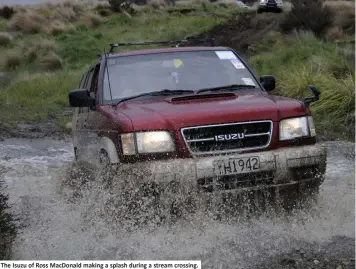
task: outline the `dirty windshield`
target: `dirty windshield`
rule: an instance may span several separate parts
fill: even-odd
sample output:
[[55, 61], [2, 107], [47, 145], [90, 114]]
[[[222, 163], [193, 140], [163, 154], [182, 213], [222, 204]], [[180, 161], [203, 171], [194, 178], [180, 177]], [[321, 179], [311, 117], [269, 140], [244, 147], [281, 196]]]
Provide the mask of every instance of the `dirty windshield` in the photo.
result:
[[104, 87], [104, 103], [111, 103], [110, 91], [110, 87], [113, 100], [117, 100], [131, 96], [153, 91], [159, 91], [164, 89], [175, 90], [196, 90], [206, 88], [235, 84], [252, 86], [256, 86], [256, 90], [260, 91], [257, 83], [250, 71], [246, 67], [236, 56], [232, 51], [191, 51], [187, 52], [174, 52], [120, 57], [108, 59], [108, 72], [105, 72]]

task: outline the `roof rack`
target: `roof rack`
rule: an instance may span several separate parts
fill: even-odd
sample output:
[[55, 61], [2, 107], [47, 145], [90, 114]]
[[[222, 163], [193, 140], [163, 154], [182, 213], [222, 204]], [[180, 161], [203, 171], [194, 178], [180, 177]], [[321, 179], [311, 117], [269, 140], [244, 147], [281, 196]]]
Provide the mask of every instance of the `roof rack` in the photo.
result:
[[113, 52], [116, 47], [123, 46], [142, 45], [165, 45], [163, 44], [171, 45], [175, 45], [175, 47], [179, 47], [179, 45], [188, 43], [192, 41], [196, 42], [197, 43], [204, 43], [209, 42], [210, 46], [214, 46], [214, 38], [202, 38], [187, 37], [186, 39], [180, 40], [160, 41], [152, 41], [134, 42], [114, 43], [110, 44], [110, 47], [109, 54], [113, 53]]

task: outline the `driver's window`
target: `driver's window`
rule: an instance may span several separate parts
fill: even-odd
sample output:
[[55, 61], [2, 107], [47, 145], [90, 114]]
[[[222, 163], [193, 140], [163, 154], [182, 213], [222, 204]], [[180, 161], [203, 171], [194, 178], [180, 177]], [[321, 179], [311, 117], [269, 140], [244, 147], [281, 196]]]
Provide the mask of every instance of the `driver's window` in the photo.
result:
[[88, 79], [87, 80], [84, 86], [84, 89], [87, 89], [89, 92], [90, 88], [90, 87], [92, 83], [91, 84], [92, 80], [94, 71], [93, 69], [89, 71]]
[[[89, 71], [85, 82], [83, 86], [83, 89], [87, 89], [89, 92], [90, 88], [90, 87], [93, 75], [93, 69]], [[89, 112], [89, 108], [87, 107], [82, 107], [81, 113], [87, 113]]]
[[84, 89], [84, 85], [86, 81], [87, 75], [89, 73], [86, 73], [82, 76], [79, 87], [80, 89]]
[[93, 71], [92, 81], [91, 82], [90, 86], [89, 93], [92, 98], [95, 98], [98, 88], [98, 83], [99, 75], [100, 65], [97, 65]]

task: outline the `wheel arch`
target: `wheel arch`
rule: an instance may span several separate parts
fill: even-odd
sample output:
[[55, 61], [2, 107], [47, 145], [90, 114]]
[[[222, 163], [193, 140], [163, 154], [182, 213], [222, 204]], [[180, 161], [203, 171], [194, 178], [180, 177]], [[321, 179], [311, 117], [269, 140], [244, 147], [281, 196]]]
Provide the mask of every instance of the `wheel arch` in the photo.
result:
[[106, 137], [101, 137], [100, 140], [100, 151], [103, 150], [105, 150], [108, 154], [111, 164], [116, 164], [120, 162], [120, 161], [116, 148], [115, 144], [110, 138]]

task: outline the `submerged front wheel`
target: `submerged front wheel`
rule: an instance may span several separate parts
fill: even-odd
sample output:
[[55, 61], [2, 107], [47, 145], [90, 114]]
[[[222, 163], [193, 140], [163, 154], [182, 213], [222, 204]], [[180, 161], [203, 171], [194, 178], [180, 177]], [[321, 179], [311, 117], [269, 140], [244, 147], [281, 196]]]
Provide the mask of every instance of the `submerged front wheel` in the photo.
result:
[[104, 169], [108, 169], [106, 168], [110, 167], [111, 162], [108, 154], [105, 150], [101, 149], [103, 150], [100, 150], [99, 155], [99, 162], [100, 168]]
[[116, 170], [111, 163], [110, 157], [109, 156], [107, 152], [103, 149], [99, 151], [99, 160], [100, 174], [103, 182], [107, 185], [111, 186], [113, 178], [115, 174]]

